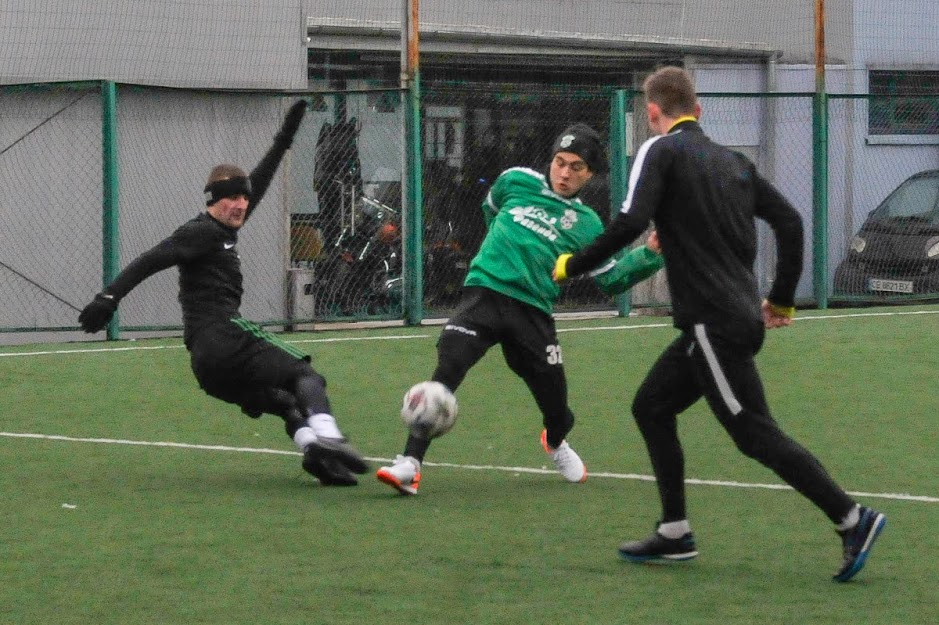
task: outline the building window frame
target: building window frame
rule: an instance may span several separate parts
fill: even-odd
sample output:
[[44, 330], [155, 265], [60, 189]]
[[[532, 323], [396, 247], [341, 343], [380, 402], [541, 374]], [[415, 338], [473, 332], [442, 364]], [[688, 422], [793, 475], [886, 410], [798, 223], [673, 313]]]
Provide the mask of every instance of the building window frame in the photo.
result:
[[939, 144], [939, 70], [925, 69], [879, 69], [871, 68], [868, 72], [868, 92], [870, 96], [868, 108], [868, 144], [901, 145], [905, 144], [920, 145]]

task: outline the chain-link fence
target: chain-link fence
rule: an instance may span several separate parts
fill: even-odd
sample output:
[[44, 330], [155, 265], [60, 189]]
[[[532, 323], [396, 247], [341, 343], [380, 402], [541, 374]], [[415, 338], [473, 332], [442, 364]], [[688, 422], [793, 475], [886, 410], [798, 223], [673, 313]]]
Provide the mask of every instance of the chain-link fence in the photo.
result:
[[[116, 97], [117, 158], [109, 163], [103, 152], [105, 106], [101, 84], [10, 88], [0, 92], [4, 123], [0, 137], [0, 172], [7, 188], [0, 225], [4, 242], [0, 265], [0, 327], [4, 332], [76, 330], [78, 311], [103, 285], [109, 272], [105, 231], [109, 225], [117, 227], [116, 271], [205, 208], [202, 190], [212, 166], [231, 162], [249, 171], [267, 150], [288, 106], [298, 97], [307, 97], [312, 106], [264, 199], [242, 232], [239, 242], [245, 292], [241, 313], [266, 325], [296, 325], [334, 318], [400, 318], [401, 114], [385, 105], [400, 97], [397, 91], [289, 96], [259, 93], [204, 92], [121, 86]], [[143, 282], [120, 304], [119, 325], [125, 331], [179, 330], [177, 271], [174, 267]], [[118, 204], [103, 209], [108, 171], [116, 178]]]
[[[264, 324], [289, 327], [330, 320], [402, 319], [402, 228], [409, 209], [402, 192], [404, 141], [401, 94], [398, 90], [297, 94], [213, 92], [121, 86], [117, 89], [114, 128], [108, 128], [105, 91], [96, 83], [6, 88], [0, 92], [0, 171], [5, 187], [0, 225], [0, 328], [3, 332], [76, 331], [77, 310], [101, 287], [108, 270], [107, 226], [116, 225], [115, 271], [204, 209], [203, 187], [210, 167], [228, 161], [250, 170], [267, 149], [289, 104], [298, 96], [309, 100], [310, 110], [265, 199], [242, 232], [239, 245], [245, 279], [243, 314]], [[831, 96], [827, 112], [828, 169], [820, 172], [813, 157], [813, 96], [809, 94], [701, 94], [704, 129], [717, 141], [749, 156], [800, 210], [806, 224], [806, 265], [796, 298], [813, 304], [814, 282], [822, 274], [833, 303], [937, 297], [939, 158], [926, 127], [939, 105], [933, 97], [906, 98], [901, 105], [877, 96]], [[424, 318], [445, 317], [453, 311], [469, 262], [486, 234], [480, 206], [497, 174], [514, 165], [545, 169], [554, 137], [573, 122], [586, 122], [608, 137], [615, 121], [624, 123], [627, 161], [647, 135], [641, 94], [607, 87], [585, 88], [437, 83], [422, 93], [421, 132], [423, 219], [421, 226]], [[178, 330], [180, 322], [175, 268], [145, 281], [120, 306], [120, 325], [126, 331]], [[587, 280], [566, 286], [557, 307], [562, 312], [623, 309]], [[601, 171], [584, 190], [581, 198], [606, 221], [619, 207], [609, 173]], [[632, 306], [668, 310], [667, 278], [661, 273], [632, 290]], [[761, 225], [756, 273], [764, 291], [771, 286], [775, 261], [771, 232]], [[827, 180], [827, 241], [814, 246], [815, 180]], [[116, 160], [109, 162], [106, 147], [111, 130], [116, 133]], [[615, 98], [625, 96], [623, 119], [611, 118]]]
[[7, 330], [56, 329], [76, 325], [77, 307], [100, 288], [101, 273], [102, 139], [101, 89], [97, 83], [4, 89], [0, 94], [0, 174], [3, 192], [0, 204], [0, 328]]
[[827, 250], [832, 302], [895, 302], [939, 298], [939, 140], [939, 99], [935, 96], [876, 96], [832, 97], [830, 109], [830, 159], [828, 175], [828, 205], [829, 233]]
[[302, 321], [327, 320], [342, 318], [400, 318], [402, 311], [402, 143], [400, 95], [396, 90], [316, 95], [312, 112], [305, 123], [306, 140], [294, 155], [294, 169], [291, 184], [298, 198], [291, 209], [291, 273], [293, 319]]
[[[606, 135], [609, 124], [612, 88], [582, 89], [547, 88], [514, 84], [484, 85], [438, 83], [423, 92], [423, 180], [425, 231], [425, 295], [429, 314], [444, 316], [456, 301], [468, 262], [480, 245], [486, 233], [481, 207], [490, 186], [502, 171], [511, 167], [520, 166], [546, 172], [553, 142], [566, 127], [575, 122], [586, 122]], [[561, 312], [616, 307], [592, 282], [578, 280], [564, 286], [557, 308]], [[580, 198], [607, 222], [611, 210], [608, 172], [600, 171], [584, 189]]]

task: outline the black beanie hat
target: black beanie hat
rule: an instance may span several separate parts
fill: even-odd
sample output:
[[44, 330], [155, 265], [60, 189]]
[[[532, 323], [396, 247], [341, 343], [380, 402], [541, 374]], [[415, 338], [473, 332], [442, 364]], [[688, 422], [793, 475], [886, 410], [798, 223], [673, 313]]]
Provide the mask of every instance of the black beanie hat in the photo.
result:
[[576, 154], [582, 158], [592, 172], [599, 172], [602, 168], [604, 161], [604, 146], [598, 133], [587, 125], [578, 123], [569, 127], [558, 136], [552, 149], [552, 158], [559, 152], [568, 152]]

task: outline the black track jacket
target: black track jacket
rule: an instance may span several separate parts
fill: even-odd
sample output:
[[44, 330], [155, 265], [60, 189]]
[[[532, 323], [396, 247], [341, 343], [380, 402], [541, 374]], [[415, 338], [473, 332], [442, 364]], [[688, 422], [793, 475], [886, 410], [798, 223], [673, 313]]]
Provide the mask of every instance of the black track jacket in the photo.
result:
[[756, 231], [754, 217], [762, 218], [772, 226], [777, 242], [776, 278], [768, 298], [773, 304], [792, 307], [795, 289], [802, 271], [803, 229], [801, 217], [779, 191], [757, 173], [755, 166], [745, 157], [711, 141], [693, 119], [677, 123], [668, 134], [650, 138], [640, 147], [631, 171], [627, 196], [618, 215], [596, 240], [567, 261], [567, 274], [571, 277], [593, 269], [644, 232], [652, 219], [659, 236], [672, 298], [674, 326], [686, 330], [698, 323], [725, 325], [743, 322], [762, 324], [761, 301], [752, 267], [756, 256]]

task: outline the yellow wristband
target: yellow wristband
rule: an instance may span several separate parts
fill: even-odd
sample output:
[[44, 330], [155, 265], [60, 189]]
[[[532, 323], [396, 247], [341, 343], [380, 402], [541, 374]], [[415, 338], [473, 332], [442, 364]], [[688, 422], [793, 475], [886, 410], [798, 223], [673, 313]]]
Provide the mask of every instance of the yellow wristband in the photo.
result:
[[557, 258], [554, 273], [555, 279], [560, 282], [567, 279], [567, 261], [574, 255], [570, 254], [563, 254]]
[[770, 302], [769, 306], [772, 312], [777, 315], [789, 318], [793, 318], [795, 313], [795, 306], [789, 306], [789, 307], [777, 305]]

